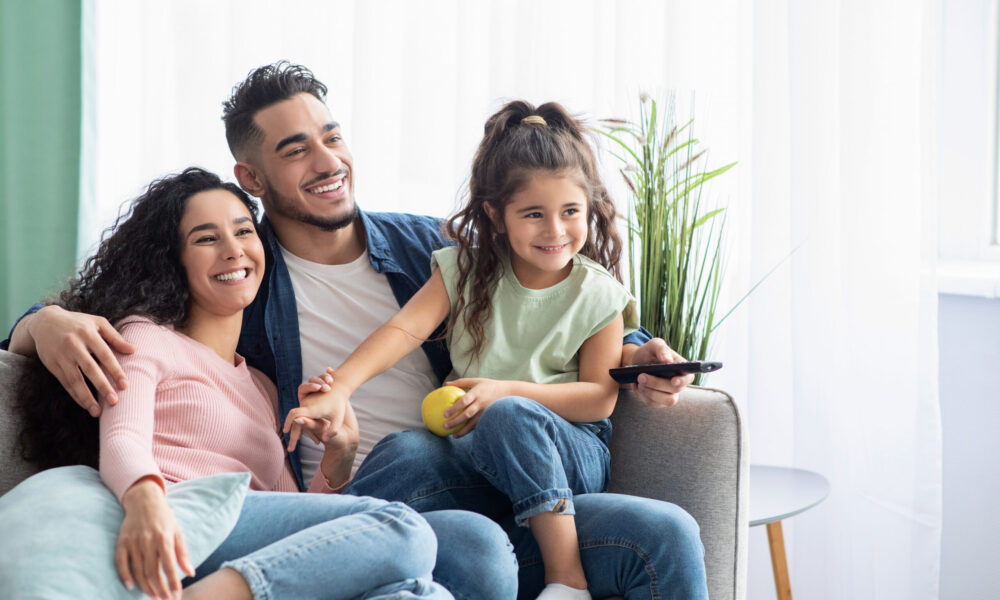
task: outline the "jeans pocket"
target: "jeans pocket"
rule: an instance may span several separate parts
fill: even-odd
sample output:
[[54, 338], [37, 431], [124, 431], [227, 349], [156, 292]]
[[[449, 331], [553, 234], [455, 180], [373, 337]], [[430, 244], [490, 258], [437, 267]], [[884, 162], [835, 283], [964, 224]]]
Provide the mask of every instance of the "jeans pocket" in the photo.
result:
[[612, 434], [612, 425], [610, 419], [605, 419], [595, 422], [579, 423], [584, 427], [590, 431], [607, 447], [610, 445]]

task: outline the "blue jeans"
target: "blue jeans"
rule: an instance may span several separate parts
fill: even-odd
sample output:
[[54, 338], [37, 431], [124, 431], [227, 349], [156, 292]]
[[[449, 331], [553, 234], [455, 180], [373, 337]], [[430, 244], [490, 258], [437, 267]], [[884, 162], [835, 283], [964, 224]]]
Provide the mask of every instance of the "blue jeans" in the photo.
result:
[[[509, 496], [497, 487], [524, 492], [522, 471], [538, 472], [537, 462], [561, 465], [570, 489], [590, 486], [605, 489], [606, 479], [594, 486], [598, 477], [587, 469], [608, 434], [599, 424], [570, 424], [536, 403], [522, 399], [504, 399], [487, 408], [473, 433], [460, 439], [440, 438], [422, 429], [393, 434], [380, 441], [363, 463], [346, 491], [405, 502], [420, 512], [456, 508], [476, 511], [500, 523], [511, 538], [519, 564], [518, 598], [534, 599], [544, 586], [544, 570], [540, 553], [529, 529], [516, 526], [532, 508], [518, 507], [519, 496]], [[699, 600], [708, 598], [703, 549], [696, 521], [680, 507], [661, 501], [584, 489], [572, 495], [581, 556], [591, 595], [598, 597], [621, 595], [629, 599], [670, 599]], [[558, 440], [580, 440], [580, 428], [591, 430], [593, 446], [565, 445]], [[489, 459], [493, 455], [515, 461], [502, 467]], [[506, 455], [507, 450], [484, 450], [500, 441], [515, 455]]]
[[[198, 569], [199, 574], [207, 574], [223, 567], [233, 568], [245, 578], [256, 599], [306, 598], [327, 599], [449, 599], [454, 597], [445, 588], [457, 560], [444, 561], [445, 581], [438, 583], [431, 578], [437, 576], [435, 565], [438, 543], [432, 523], [442, 529], [444, 540], [469, 539], [468, 551], [480, 552], [486, 559], [511, 561], [509, 547], [496, 525], [477, 515], [455, 511], [440, 511], [421, 516], [402, 504], [352, 496], [249, 491], [236, 526], [220, 546]], [[515, 565], [502, 572], [513, 582]], [[462, 577], [450, 579], [464, 593]]]

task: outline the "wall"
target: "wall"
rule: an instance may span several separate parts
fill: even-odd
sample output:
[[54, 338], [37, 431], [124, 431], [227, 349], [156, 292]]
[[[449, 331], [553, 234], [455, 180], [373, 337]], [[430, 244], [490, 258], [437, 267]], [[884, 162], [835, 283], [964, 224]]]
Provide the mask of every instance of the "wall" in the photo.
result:
[[940, 395], [943, 433], [943, 514], [942, 522], [941, 599], [983, 600], [1000, 598], [1000, 572], [995, 568], [1000, 562], [1000, 512], [997, 508], [1000, 497], [1000, 348], [1000, 300], [941, 294], [939, 308]]

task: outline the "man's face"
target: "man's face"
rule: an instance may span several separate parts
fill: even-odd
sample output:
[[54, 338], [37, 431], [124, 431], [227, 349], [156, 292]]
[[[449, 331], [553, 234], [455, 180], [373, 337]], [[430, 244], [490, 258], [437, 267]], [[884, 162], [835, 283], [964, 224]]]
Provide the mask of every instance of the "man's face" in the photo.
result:
[[266, 189], [260, 197], [270, 219], [298, 221], [330, 231], [345, 227], [353, 221], [357, 213], [353, 198], [353, 180], [352, 157], [341, 135], [339, 124], [333, 121], [325, 104], [310, 94], [302, 93], [262, 110], [255, 115], [255, 123], [264, 133], [264, 139], [251, 161]]

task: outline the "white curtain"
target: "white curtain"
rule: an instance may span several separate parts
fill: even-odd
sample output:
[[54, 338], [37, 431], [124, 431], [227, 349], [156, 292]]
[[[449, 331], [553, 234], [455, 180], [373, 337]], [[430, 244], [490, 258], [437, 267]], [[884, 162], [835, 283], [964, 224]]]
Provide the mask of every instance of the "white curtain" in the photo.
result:
[[[368, 210], [399, 210], [445, 216], [453, 209], [486, 117], [507, 99], [556, 100], [590, 117], [635, 116], [639, 91], [690, 98], [698, 135], [711, 149], [710, 164], [740, 163], [712, 185], [711, 194], [729, 205], [730, 248], [725, 308], [771, 268], [799, 248], [719, 330], [715, 356], [727, 364], [708, 384], [731, 391], [747, 416], [753, 462], [810, 468], [826, 475], [833, 491], [825, 503], [785, 523], [793, 590], [801, 598], [936, 598], [938, 585], [941, 488], [934, 263], [933, 62], [938, 8], [935, 0], [797, 2], [792, 0], [636, 1], [294, 1], [96, 0], [94, 198], [87, 222], [107, 223], [121, 202], [137, 194], [149, 179], [196, 163], [230, 177], [232, 164], [220, 122], [221, 104], [234, 84], [256, 66], [285, 58], [308, 65], [330, 87], [329, 105], [355, 155], [357, 201]], [[774, 597], [764, 531], [753, 530], [750, 543], [749, 598]], [[623, 199], [613, 160], [607, 160], [608, 181]], [[96, 227], [80, 233], [96, 241]]]

